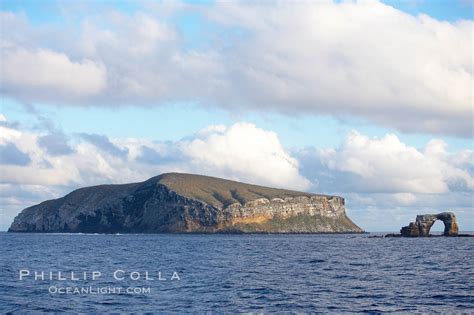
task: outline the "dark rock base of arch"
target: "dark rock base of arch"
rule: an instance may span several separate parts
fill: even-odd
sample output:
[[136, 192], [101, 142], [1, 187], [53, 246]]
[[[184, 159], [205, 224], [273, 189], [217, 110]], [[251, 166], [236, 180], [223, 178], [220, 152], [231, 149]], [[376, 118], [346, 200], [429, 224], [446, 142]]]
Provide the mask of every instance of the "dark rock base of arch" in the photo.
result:
[[401, 236], [406, 237], [423, 237], [430, 236], [430, 230], [434, 223], [438, 220], [443, 221], [445, 227], [443, 235], [446, 236], [458, 236], [459, 230], [455, 214], [451, 212], [444, 212], [437, 214], [432, 214], [418, 215], [415, 222], [411, 222], [408, 226], [402, 227], [400, 231]]

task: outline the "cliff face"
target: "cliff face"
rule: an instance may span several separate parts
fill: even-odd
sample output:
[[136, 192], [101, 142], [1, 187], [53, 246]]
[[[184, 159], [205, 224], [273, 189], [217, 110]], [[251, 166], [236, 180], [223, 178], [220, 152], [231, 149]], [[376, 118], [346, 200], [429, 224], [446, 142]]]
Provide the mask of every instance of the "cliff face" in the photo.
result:
[[319, 195], [270, 188], [203, 176], [171, 173], [158, 176], [141, 183], [121, 185], [107, 185], [90, 187], [79, 189], [59, 199], [47, 201], [25, 209], [16, 217], [9, 230], [11, 232], [69, 232], [104, 233], [218, 232], [311, 233], [358, 233], [363, 231], [345, 215], [344, 199], [340, 197]]

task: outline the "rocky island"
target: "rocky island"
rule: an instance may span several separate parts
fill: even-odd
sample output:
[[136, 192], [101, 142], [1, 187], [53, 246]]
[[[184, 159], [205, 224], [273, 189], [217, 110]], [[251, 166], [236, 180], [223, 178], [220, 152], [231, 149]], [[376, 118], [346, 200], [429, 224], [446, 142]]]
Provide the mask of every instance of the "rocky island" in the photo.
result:
[[59, 199], [45, 201], [25, 209], [15, 218], [8, 232], [140, 233], [213, 233], [217, 232], [230, 233], [362, 233], [363, 231], [346, 216], [344, 198], [253, 185], [206, 176], [175, 173], [166, 173], [138, 183], [115, 185], [102, 185], [78, 189]]
[[[474, 237], [474, 235], [470, 234], [459, 234], [459, 228], [455, 214], [452, 212], [443, 212], [436, 214], [429, 214], [417, 215], [415, 221], [409, 223], [409, 225], [405, 226], [400, 229], [400, 234], [387, 234], [381, 237], [431, 237], [436, 236], [459, 237]], [[429, 233], [431, 228], [437, 220], [441, 220], [444, 225], [444, 230], [442, 235], [433, 235]]]
[[430, 230], [434, 223], [438, 220], [440, 220], [444, 223], [445, 227], [443, 234], [445, 236], [458, 236], [459, 229], [456, 218], [455, 214], [451, 212], [445, 212], [437, 214], [426, 214], [417, 216], [415, 222], [411, 222], [408, 226], [402, 227], [400, 231], [401, 236], [407, 237], [430, 236]]

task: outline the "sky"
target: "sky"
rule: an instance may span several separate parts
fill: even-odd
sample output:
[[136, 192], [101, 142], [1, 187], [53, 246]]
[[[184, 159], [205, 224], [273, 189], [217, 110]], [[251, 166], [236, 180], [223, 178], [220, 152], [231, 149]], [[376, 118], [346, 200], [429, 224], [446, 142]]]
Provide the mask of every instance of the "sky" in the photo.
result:
[[389, 1], [230, 2], [200, 1], [1, 1], [0, 140], [0, 230], [6, 230], [22, 209], [48, 199], [58, 198], [79, 187], [108, 183], [123, 183], [141, 181], [161, 173], [175, 171], [210, 175], [257, 184], [343, 196], [346, 200], [347, 214], [366, 231], [396, 231], [422, 213], [456, 212], [461, 230], [474, 230], [473, 63], [473, 1], [436, 1], [411, 0]]

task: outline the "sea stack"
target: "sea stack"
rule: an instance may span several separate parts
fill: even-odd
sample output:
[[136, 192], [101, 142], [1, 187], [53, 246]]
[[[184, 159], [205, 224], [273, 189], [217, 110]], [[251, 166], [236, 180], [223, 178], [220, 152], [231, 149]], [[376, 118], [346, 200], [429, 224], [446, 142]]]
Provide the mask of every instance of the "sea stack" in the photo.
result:
[[444, 223], [445, 227], [443, 234], [445, 236], [458, 236], [459, 229], [456, 218], [455, 214], [451, 212], [444, 212], [437, 214], [431, 214], [417, 215], [415, 222], [412, 222], [407, 226], [402, 227], [400, 231], [401, 236], [406, 237], [419, 237], [430, 236], [430, 230], [433, 225], [435, 221], [440, 220]]
[[359, 233], [364, 232], [346, 216], [344, 199], [340, 197], [264, 187], [211, 177], [191, 174], [167, 173], [139, 183], [95, 186], [78, 189], [59, 199], [45, 201], [37, 205], [24, 209], [14, 220], [8, 232], [133, 233], [305, 233]]

